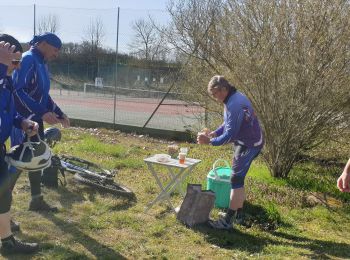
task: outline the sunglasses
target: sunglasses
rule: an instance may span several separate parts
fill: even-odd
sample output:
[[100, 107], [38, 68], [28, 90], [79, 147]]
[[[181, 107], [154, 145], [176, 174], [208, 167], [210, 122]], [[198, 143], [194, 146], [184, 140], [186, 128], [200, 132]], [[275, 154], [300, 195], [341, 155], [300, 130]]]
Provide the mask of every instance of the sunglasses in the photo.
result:
[[12, 65], [17, 65], [15, 66], [19, 65], [21, 61], [19, 60], [12, 60]]

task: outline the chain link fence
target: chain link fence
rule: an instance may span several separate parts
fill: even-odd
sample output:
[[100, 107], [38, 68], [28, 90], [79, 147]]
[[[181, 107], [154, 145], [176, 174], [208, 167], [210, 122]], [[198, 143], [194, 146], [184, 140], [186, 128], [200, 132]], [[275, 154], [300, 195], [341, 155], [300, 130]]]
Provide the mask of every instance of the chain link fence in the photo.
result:
[[48, 31], [54, 32], [62, 39], [63, 43], [59, 58], [49, 63], [49, 68], [51, 75], [51, 96], [62, 109], [72, 118], [89, 120], [117, 124], [183, 131], [189, 128], [198, 128], [204, 115], [205, 111], [194, 102], [190, 104], [179, 89], [176, 84], [180, 70], [180, 66], [173, 51], [159, 29], [171, 22], [168, 13], [163, 10], [146, 10], [113, 8], [109, 9], [89, 9], [85, 8], [51, 7], [34, 5], [22, 6], [0, 5], [3, 14], [0, 20], [0, 31], [15, 36], [28, 49], [28, 43], [33, 35]]

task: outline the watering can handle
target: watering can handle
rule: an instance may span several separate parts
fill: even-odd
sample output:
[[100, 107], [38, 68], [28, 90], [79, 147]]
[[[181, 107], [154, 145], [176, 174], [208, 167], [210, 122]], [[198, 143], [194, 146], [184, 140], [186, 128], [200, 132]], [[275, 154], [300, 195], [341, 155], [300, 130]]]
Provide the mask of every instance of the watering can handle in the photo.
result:
[[216, 180], [218, 177], [216, 170], [216, 167], [217, 163], [222, 162], [224, 162], [225, 166], [229, 168], [230, 168], [230, 166], [228, 162], [226, 160], [222, 159], [217, 159], [214, 163], [212, 169], [215, 175]]

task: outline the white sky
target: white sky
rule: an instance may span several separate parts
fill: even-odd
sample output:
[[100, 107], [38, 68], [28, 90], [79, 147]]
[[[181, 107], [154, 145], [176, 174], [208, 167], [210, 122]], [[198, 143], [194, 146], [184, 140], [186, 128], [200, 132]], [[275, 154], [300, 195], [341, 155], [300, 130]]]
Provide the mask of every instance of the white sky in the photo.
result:
[[132, 35], [131, 25], [133, 21], [142, 18], [146, 18], [150, 15], [158, 24], [166, 24], [169, 20], [169, 16], [166, 10], [168, 0], [22, 0], [8, 1], [0, 0], [0, 31], [14, 36], [22, 42], [28, 42], [32, 37], [34, 30], [34, 3], [36, 6], [36, 18], [37, 22], [43, 17], [49, 15], [55, 15], [58, 19], [59, 26], [57, 34], [59, 35], [63, 42], [81, 42], [86, 35], [87, 27], [91, 20], [100, 19], [103, 24], [105, 35], [104, 39], [105, 43], [104, 46], [115, 49], [117, 26], [117, 7], [120, 7], [119, 32], [119, 52], [127, 52], [127, 44], [131, 41]]

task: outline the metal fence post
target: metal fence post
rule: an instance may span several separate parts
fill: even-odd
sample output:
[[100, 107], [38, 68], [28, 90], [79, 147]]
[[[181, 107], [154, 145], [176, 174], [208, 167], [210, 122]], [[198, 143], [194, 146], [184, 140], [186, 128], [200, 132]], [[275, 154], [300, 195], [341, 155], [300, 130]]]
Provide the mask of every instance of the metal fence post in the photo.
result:
[[114, 105], [113, 122], [114, 127], [115, 129], [116, 119], [116, 98], [117, 92], [118, 68], [118, 50], [119, 32], [119, 17], [120, 9], [118, 6], [117, 11], [117, 29], [116, 42], [116, 46], [115, 67], [115, 86], [114, 101]]

